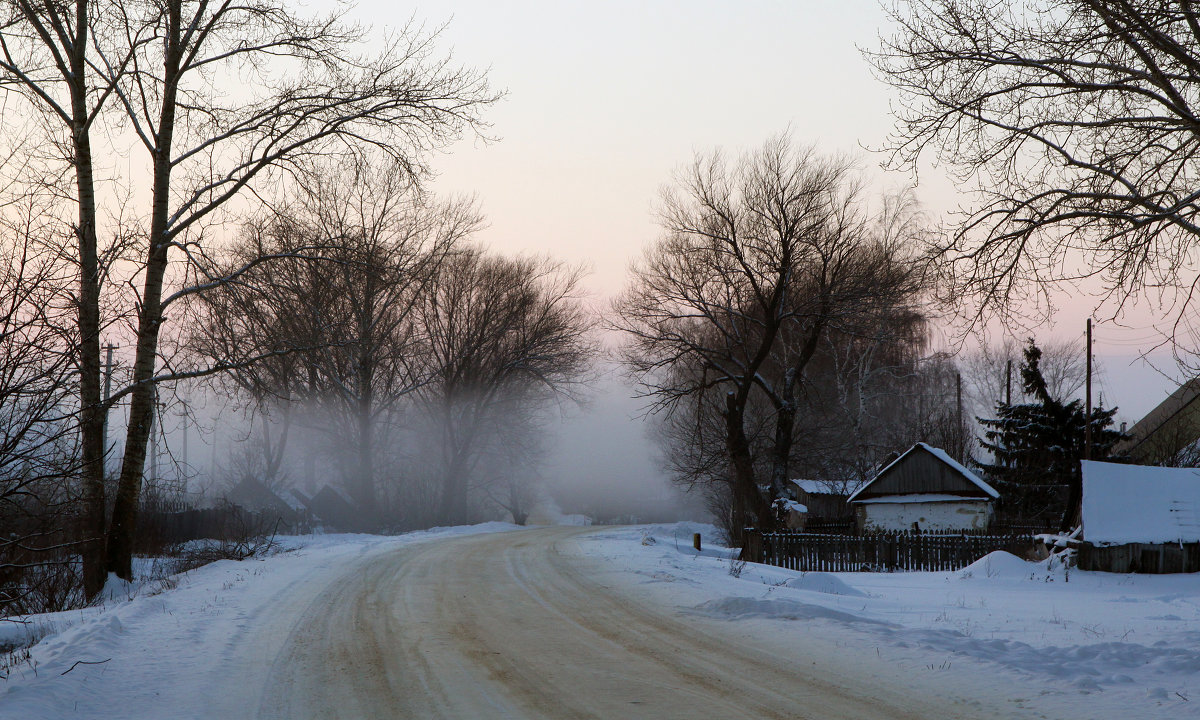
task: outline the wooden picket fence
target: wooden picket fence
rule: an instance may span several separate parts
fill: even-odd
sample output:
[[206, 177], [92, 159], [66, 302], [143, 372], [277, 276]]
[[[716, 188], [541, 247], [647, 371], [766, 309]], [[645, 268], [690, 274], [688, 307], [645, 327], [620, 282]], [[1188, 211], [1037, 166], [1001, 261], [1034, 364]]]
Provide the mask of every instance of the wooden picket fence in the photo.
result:
[[901, 532], [886, 532], [857, 535], [836, 535], [790, 531], [765, 533], [747, 528], [742, 558], [749, 561], [802, 571], [854, 572], [858, 571], [945, 571], [961, 569], [993, 551], [1002, 550], [1021, 555], [1035, 547], [1032, 534], [1014, 534], [996, 535], [972, 533], [944, 534]]

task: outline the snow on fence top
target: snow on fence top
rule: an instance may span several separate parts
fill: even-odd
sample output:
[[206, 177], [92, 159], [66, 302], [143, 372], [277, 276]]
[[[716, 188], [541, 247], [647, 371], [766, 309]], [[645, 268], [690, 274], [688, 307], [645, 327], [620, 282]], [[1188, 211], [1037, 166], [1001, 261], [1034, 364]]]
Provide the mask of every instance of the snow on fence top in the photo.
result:
[[1082, 461], [1082, 518], [1084, 539], [1093, 544], [1160, 543], [1183, 543], [1200, 542], [1200, 470], [1192, 468], [1169, 468], [1120, 464], [1093, 461]]

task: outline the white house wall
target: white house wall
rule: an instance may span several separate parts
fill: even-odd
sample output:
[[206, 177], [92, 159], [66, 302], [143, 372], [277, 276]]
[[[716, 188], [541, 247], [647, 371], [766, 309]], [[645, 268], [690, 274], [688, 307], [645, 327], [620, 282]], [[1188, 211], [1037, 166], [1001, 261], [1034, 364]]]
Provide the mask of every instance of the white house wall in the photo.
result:
[[862, 528], [866, 530], [900, 531], [911, 530], [915, 521], [922, 531], [938, 531], [972, 529], [983, 529], [987, 527], [992, 514], [989, 503], [980, 501], [959, 501], [955, 502], [935, 502], [915, 503], [893, 502], [865, 503], [857, 505]]

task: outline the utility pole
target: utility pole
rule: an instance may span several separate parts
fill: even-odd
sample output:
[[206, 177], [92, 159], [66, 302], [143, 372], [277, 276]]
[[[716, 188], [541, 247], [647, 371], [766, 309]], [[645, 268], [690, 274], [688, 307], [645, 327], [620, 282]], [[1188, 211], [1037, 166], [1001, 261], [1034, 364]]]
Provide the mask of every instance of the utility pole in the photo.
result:
[[113, 368], [113, 351], [118, 347], [109, 342], [105, 347], [106, 351], [106, 357], [104, 375], [103, 400], [103, 416], [102, 429], [103, 447], [103, 458], [102, 465], [107, 464], [109, 448], [108, 435], [108, 417], [110, 409], [109, 402], [111, 395], [111, 383]]
[[1011, 393], [1012, 387], [1012, 360], [1011, 358], [1007, 360], [1006, 371], [1006, 385], [1005, 404], [1011, 407], [1012, 401], [1012, 397]]
[[157, 464], [158, 460], [158, 446], [156, 434], [155, 434], [159, 427], [157, 387], [154, 388], [150, 422], [150, 435], [149, 480], [148, 484], [152, 490], [157, 490], [158, 470]]
[[956, 373], [956, 412], [957, 418], [956, 437], [957, 449], [959, 456], [958, 460], [965, 461], [966, 457], [965, 429], [963, 421], [962, 386], [960, 373]]
[[179, 470], [180, 475], [186, 487], [188, 463], [188, 408], [186, 400], [181, 400], [182, 412], [182, 464]]
[[1092, 319], [1088, 317], [1086, 327], [1086, 404], [1084, 460], [1091, 460], [1092, 444], [1092, 374], [1093, 370], [1092, 353]]

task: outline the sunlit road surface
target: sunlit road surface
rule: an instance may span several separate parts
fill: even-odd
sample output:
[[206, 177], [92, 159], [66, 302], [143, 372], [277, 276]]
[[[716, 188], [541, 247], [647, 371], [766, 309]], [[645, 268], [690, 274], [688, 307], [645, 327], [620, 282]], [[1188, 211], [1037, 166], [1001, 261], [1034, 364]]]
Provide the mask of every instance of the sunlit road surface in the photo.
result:
[[794, 657], [780, 656], [779, 643], [768, 653], [736, 624], [695, 617], [663, 603], [648, 602], [603, 581], [602, 560], [581, 555], [576, 537], [588, 528], [552, 528], [458, 538], [415, 546], [353, 564], [291, 619], [275, 618], [276, 627], [291, 626], [285, 640], [266, 643], [280, 649], [273, 660], [256, 710], [259, 718], [606, 718], [707, 719], [759, 718], [870, 719], [996, 717], [903, 687], [889, 689], [864, 670], [862, 678], [846, 674], [845, 669], [810, 670], [802, 627], [787, 623], [787, 632], [797, 635]]

